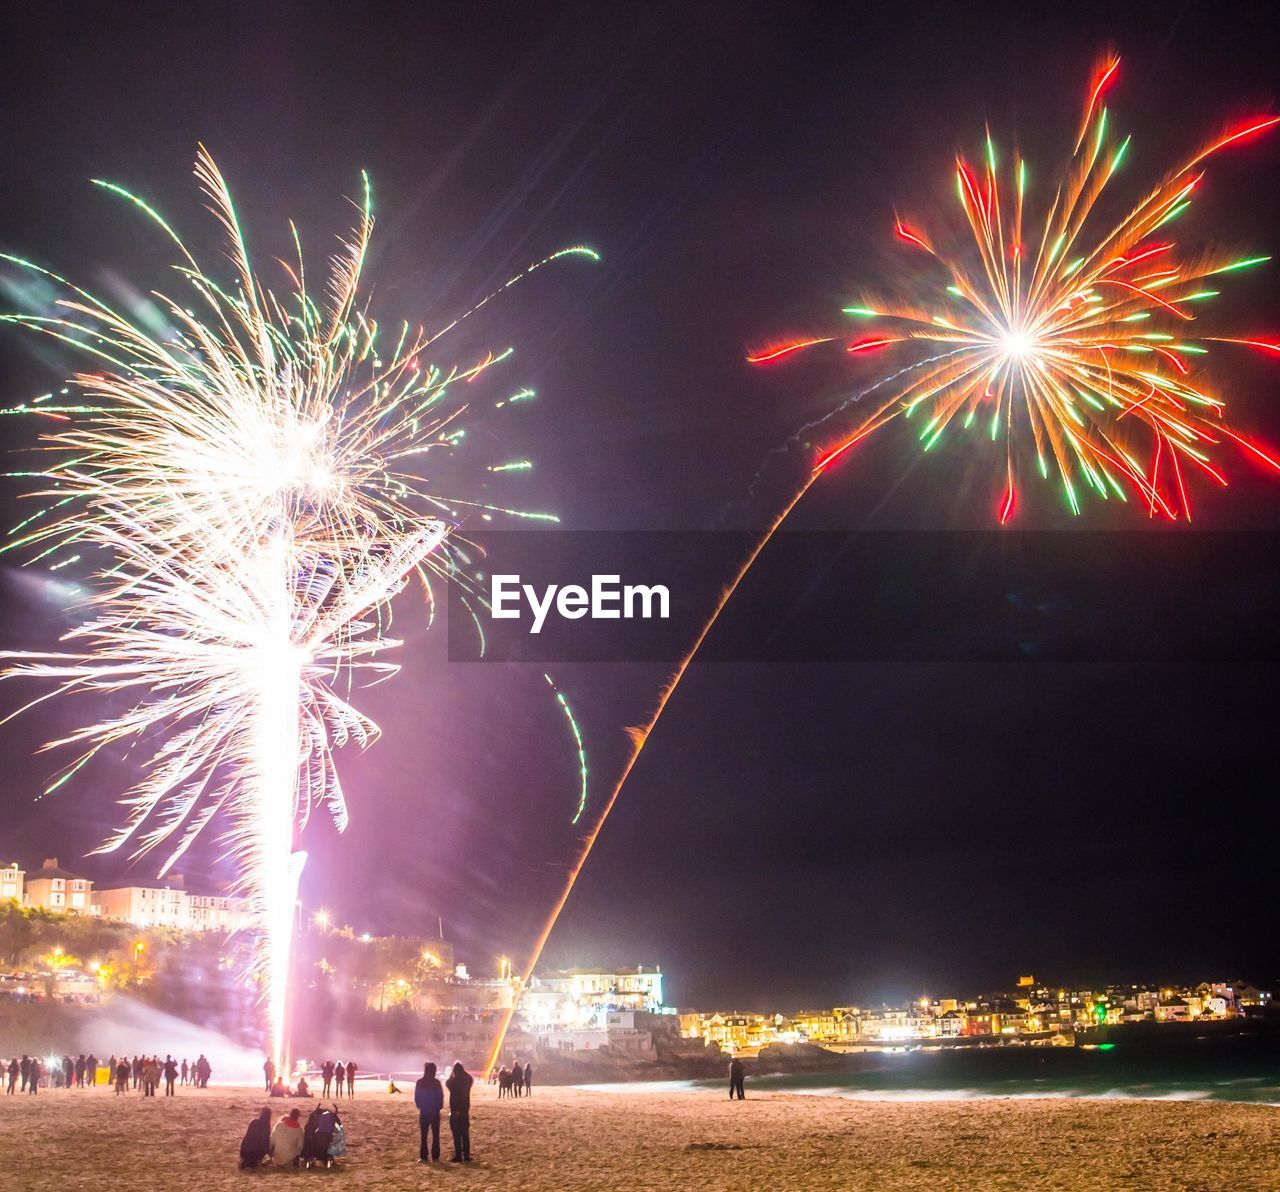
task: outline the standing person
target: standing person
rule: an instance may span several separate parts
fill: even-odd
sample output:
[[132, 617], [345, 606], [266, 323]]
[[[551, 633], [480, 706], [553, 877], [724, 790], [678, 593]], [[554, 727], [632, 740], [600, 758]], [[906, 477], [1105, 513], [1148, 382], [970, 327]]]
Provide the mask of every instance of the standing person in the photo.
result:
[[133, 1087], [135, 1091], [138, 1089], [143, 1073], [144, 1060], [135, 1054], [132, 1061], [132, 1075]]
[[343, 1061], [334, 1061], [334, 1081], [335, 1081], [333, 1093], [334, 1097], [341, 1097], [345, 1078], [345, 1067]]
[[523, 1070], [517, 1058], [513, 1065], [511, 1071], [511, 1085], [512, 1083], [511, 1095], [517, 1097], [521, 1095], [523, 1084]]
[[196, 1062], [196, 1072], [198, 1079], [198, 1087], [204, 1089], [208, 1087], [208, 1082], [212, 1073], [211, 1065], [205, 1056], [201, 1053]]
[[175, 1085], [178, 1075], [178, 1065], [171, 1055], [168, 1055], [162, 1069], [165, 1082], [165, 1097], [175, 1096]]
[[524, 1095], [527, 1096], [531, 1095], [532, 1083], [532, 1066], [531, 1062], [526, 1062], [524, 1069]]
[[23, 1054], [20, 1064], [20, 1068], [21, 1084], [20, 1091], [26, 1093], [29, 1079], [31, 1060], [26, 1054]]
[[304, 1132], [300, 1119], [300, 1110], [296, 1107], [290, 1110], [289, 1114], [278, 1121], [270, 1137], [270, 1148], [274, 1166], [290, 1166], [295, 1165], [302, 1151]]
[[257, 1117], [250, 1122], [240, 1145], [240, 1169], [259, 1167], [269, 1153], [271, 1144], [271, 1112], [269, 1108], [263, 1108]]
[[180, 1083], [185, 1086], [188, 1082], [188, 1063], [184, 1057], [180, 1065]]
[[83, 1088], [85, 1084], [86, 1061], [85, 1054], [79, 1054], [74, 1062], [74, 1075], [75, 1087], [79, 1088]]
[[334, 1062], [330, 1060], [326, 1060], [321, 1067], [321, 1072], [323, 1084], [321, 1097], [325, 1098], [329, 1097], [335, 1067]]
[[14, 1095], [16, 1086], [20, 1072], [20, 1065], [17, 1057], [12, 1057], [7, 1068], [8, 1081], [7, 1086], [7, 1095]]
[[498, 1072], [499, 1100], [510, 1095], [511, 1085], [511, 1074], [508, 1068], [504, 1064]]
[[160, 1074], [160, 1067], [155, 1056], [144, 1060], [143, 1067], [143, 1096], [154, 1097]]
[[87, 1081], [90, 1087], [95, 1087], [97, 1082], [97, 1073], [99, 1066], [99, 1061], [94, 1053], [90, 1053], [86, 1060], [86, 1075]]
[[729, 1099], [744, 1099], [744, 1090], [745, 1070], [741, 1060], [734, 1056], [729, 1068]]
[[419, 1115], [420, 1135], [420, 1151], [419, 1162], [423, 1164], [440, 1160], [440, 1118], [444, 1102], [444, 1090], [437, 1076], [437, 1066], [433, 1063], [425, 1063], [423, 1077], [416, 1081], [414, 1099]]
[[357, 1070], [357, 1066], [354, 1060], [348, 1060], [345, 1069], [347, 1094], [348, 1098], [354, 1097], [354, 1083]]
[[272, 1087], [275, 1081], [276, 1073], [276, 1069], [273, 1060], [268, 1056], [263, 1064], [263, 1068], [265, 1079], [265, 1086], [264, 1091], [270, 1093]]
[[72, 1088], [74, 1083], [75, 1065], [73, 1059], [68, 1055], [64, 1055], [62, 1062], [62, 1086], [66, 1088]]
[[41, 1062], [38, 1057], [32, 1057], [30, 1063], [27, 1085], [27, 1091], [29, 1095], [36, 1095], [43, 1070]]
[[449, 1091], [449, 1125], [455, 1150], [450, 1162], [471, 1161], [469, 1121], [470, 1101], [473, 1078], [464, 1068], [461, 1062], [455, 1062], [452, 1072], [446, 1083]]
[[126, 1058], [122, 1057], [117, 1063], [115, 1071], [115, 1077], [116, 1095], [127, 1094], [130, 1074], [130, 1065]]

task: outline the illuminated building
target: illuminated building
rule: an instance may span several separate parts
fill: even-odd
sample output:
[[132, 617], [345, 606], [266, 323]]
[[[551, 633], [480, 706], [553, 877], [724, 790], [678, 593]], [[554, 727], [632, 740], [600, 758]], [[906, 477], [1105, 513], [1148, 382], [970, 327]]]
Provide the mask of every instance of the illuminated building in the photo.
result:
[[24, 878], [25, 874], [16, 861], [7, 866], [0, 867], [0, 900], [7, 899], [12, 899], [22, 904], [24, 900]]
[[25, 879], [25, 905], [58, 912], [82, 914], [91, 913], [92, 880], [59, 868], [57, 858], [46, 858], [40, 869]]
[[143, 882], [110, 886], [93, 891], [94, 910], [103, 917], [123, 921], [139, 927], [170, 927], [183, 930], [232, 932], [248, 926], [250, 921], [246, 900], [223, 895], [195, 894], [187, 891], [180, 875], [157, 882]]

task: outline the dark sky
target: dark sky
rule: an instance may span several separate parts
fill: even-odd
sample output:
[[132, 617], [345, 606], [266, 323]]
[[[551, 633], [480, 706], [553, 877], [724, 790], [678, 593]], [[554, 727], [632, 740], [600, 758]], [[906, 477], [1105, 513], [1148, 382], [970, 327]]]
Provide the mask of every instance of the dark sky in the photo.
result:
[[[1135, 140], [1128, 165], [1135, 188], [1232, 118], [1275, 109], [1275, 38], [1251, 6], [1216, 3], [1100, 5], [334, 5], [313, 3], [126, 7], [5, 6], [0, 81], [9, 114], [0, 129], [0, 243], [100, 287], [164, 285], [165, 246], [88, 178], [113, 178], [155, 201], [210, 257], [217, 247], [189, 174], [197, 141], [207, 144], [228, 176], [261, 257], [284, 250], [289, 216], [318, 255], [346, 225], [361, 166], [372, 174], [379, 217], [370, 271], [383, 317], [438, 324], [550, 249], [585, 240], [605, 257], [535, 277], [488, 310], [475, 334], [519, 352], [506, 376], [539, 390], [502, 447], [537, 460], [518, 502], [557, 511], [569, 528], [694, 530], [765, 525], [808, 456], [768, 452], [875, 374], [835, 353], [779, 370], [750, 370], [743, 349], [788, 333], [829, 328], [859, 281], [893, 279], [901, 260], [890, 235], [895, 203], [927, 217], [946, 198], [953, 152], [980, 146], [984, 121], [1046, 173], [1073, 135], [1089, 67], [1109, 40], [1126, 56], [1112, 106]], [[551, 940], [548, 963], [662, 963], [680, 1004], [771, 1008], [998, 986], [1027, 970], [1062, 980], [1274, 973], [1274, 655], [1226, 663], [1178, 655], [1136, 663], [720, 663], [692, 669], [650, 742]], [[344, 838], [313, 820], [303, 896], [363, 930], [422, 932], [439, 916], [475, 970], [528, 950], [576, 847], [574, 759], [537, 667], [453, 665], [408, 604], [400, 611], [405, 673], [366, 699], [386, 736], [371, 752], [339, 759], [354, 815]], [[925, 458], [892, 429], [810, 493], [795, 524], [845, 532], [988, 529], [998, 491], [988, 462], [958, 449]], [[32, 801], [53, 763], [34, 747], [85, 712], [65, 706], [5, 726], [2, 853], [74, 863], [103, 836], [133, 762], [113, 758], [46, 802]], [[653, 704], [664, 668], [620, 664], [558, 669], [587, 736], [596, 809], [626, 752], [623, 731]], [[1271, 251], [1280, 148], [1275, 138], [1222, 158], [1183, 231]], [[1249, 528], [1239, 550], [1268, 549], [1280, 515], [1280, 487], [1240, 460], [1226, 493], [1201, 493], [1188, 536]], [[1280, 442], [1275, 362], [1228, 355], [1213, 367], [1239, 421]], [[67, 623], [5, 569], [3, 630], [11, 643], [48, 642]], [[1258, 271], [1239, 277], [1218, 313], [1251, 332], [1275, 331], [1275, 281]], [[6, 402], [49, 387], [56, 363], [9, 331], [1, 341]], [[798, 608], [778, 586], [746, 584], [733, 611], [764, 633]], [[1067, 535], [1070, 518], [1045, 499], [1027, 502], [1027, 524]], [[1090, 529], [1145, 526], [1140, 515], [1087, 506]], [[96, 857], [82, 867], [115, 878], [123, 862]], [[14, 419], [2, 428], [16, 447], [29, 431]], [[219, 874], [209, 847], [192, 876]], [[951, 594], [939, 589], [933, 614], [944, 624]]]

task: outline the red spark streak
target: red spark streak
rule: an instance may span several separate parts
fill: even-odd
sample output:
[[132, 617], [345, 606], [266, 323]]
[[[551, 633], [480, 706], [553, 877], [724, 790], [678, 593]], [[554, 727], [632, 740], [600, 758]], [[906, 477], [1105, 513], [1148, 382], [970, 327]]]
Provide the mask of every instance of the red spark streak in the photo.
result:
[[1216, 342], [1223, 342], [1255, 347], [1268, 352], [1280, 353], [1280, 343], [1242, 339], [1238, 339], [1222, 337], [1205, 337]]
[[1275, 470], [1280, 471], [1280, 462], [1254, 444], [1224, 427], [1222, 432], [1260, 458]]
[[890, 344], [902, 341], [903, 337], [894, 337], [890, 338], [870, 338], [856, 341], [850, 344], [846, 350], [851, 353], [870, 350]]
[[1087, 130], [1098, 100], [1120, 64], [1120, 56], [1113, 56], [1098, 79], [1091, 94], [1082, 123], [1081, 130], [1076, 146], [1077, 150]]
[[1015, 489], [1012, 480], [1010, 480], [1002, 507], [999, 514], [999, 520], [1002, 525], [1006, 524], [1014, 509], [1015, 503]]
[[1179, 173], [1183, 173], [1195, 166], [1200, 161], [1228, 145], [1254, 133], [1264, 131], [1280, 123], [1280, 116], [1263, 119], [1228, 134], [1212, 145], [1187, 164]]
[[932, 247], [922, 236], [911, 229], [899, 219], [896, 223], [895, 231], [899, 238], [920, 247], [926, 251], [932, 253]]
[[775, 360], [814, 345], [831, 341], [835, 337], [825, 337], [794, 341], [772, 348], [762, 350], [746, 357], [747, 362], [755, 364], [764, 363]]

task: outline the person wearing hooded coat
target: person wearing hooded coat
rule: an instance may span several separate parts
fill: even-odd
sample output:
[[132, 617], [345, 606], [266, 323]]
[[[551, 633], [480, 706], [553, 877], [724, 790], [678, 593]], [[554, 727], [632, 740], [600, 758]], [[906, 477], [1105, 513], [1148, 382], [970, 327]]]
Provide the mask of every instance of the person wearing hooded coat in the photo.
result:
[[423, 1077], [416, 1082], [414, 1098], [420, 1121], [420, 1151], [419, 1162], [440, 1161], [440, 1118], [444, 1102], [444, 1091], [437, 1077], [437, 1066], [433, 1063], [425, 1063]]
[[275, 1166], [294, 1166], [302, 1153], [304, 1138], [304, 1130], [300, 1120], [300, 1110], [296, 1107], [277, 1122], [270, 1136], [270, 1146], [272, 1161]]
[[270, 1152], [271, 1142], [271, 1112], [269, 1108], [263, 1108], [257, 1117], [250, 1122], [240, 1145], [240, 1169], [259, 1167]]
[[469, 1122], [470, 1100], [473, 1077], [466, 1071], [461, 1062], [455, 1062], [452, 1073], [446, 1082], [449, 1094], [449, 1125], [455, 1150], [450, 1162], [471, 1161]]

